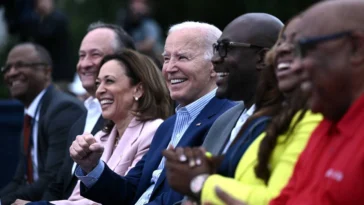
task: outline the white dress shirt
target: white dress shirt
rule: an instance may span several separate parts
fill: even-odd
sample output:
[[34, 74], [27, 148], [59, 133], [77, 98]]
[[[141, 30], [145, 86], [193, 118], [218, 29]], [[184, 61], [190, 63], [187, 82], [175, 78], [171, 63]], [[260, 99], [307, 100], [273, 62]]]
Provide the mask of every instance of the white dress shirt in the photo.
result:
[[231, 134], [229, 140], [226, 145], [223, 151], [223, 154], [225, 154], [228, 149], [229, 148], [231, 144], [234, 140], [242, 127], [248, 118], [254, 113], [255, 109], [255, 105], [254, 104], [247, 110], [248, 109], [244, 109], [243, 113], [242, 113], [237, 122], [235, 126], [231, 132]]
[[31, 152], [31, 156], [33, 168], [33, 177], [34, 181], [37, 181], [39, 177], [38, 172], [38, 143], [37, 145], [38, 139], [38, 132], [39, 114], [41, 107], [41, 102], [40, 102], [46, 91], [46, 89], [45, 89], [41, 91], [31, 103], [29, 107], [24, 109], [25, 114], [29, 115], [32, 119], [33, 124], [32, 125], [32, 141]]
[[[87, 110], [87, 113], [85, 125], [83, 133], [91, 133], [99, 118], [102, 112], [101, 106], [97, 98], [91, 96], [84, 101], [84, 105]], [[74, 163], [71, 171], [71, 175], [73, 175], [77, 165], [78, 164]]]

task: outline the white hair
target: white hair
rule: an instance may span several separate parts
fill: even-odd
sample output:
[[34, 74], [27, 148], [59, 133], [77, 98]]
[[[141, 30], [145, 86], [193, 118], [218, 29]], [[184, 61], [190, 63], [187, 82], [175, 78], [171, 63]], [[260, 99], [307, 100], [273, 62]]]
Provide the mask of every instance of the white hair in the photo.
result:
[[203, 38], [205, 46], [205, 56], [204, 56], [206, 60], [211, 60], [213, 56], [213, 47], [212, 45], [218, 40], [222, 33], [222, 31], [215, 26], [211, 24], [201, 22], [187, 21], [186, 21], [181, 23], [177, 24], [171, 26], [168, 32], [168, 35], [178, 30], [191, 29], [198, 29], [202, 31]]

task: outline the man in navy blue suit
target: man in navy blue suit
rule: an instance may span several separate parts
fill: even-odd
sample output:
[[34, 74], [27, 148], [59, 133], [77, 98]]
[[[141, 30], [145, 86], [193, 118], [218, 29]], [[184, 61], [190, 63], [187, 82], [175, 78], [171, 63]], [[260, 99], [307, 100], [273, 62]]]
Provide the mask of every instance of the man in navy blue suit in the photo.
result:
[[109, 169], [100, 159], [104, 148], [96, 142], [94, 138], [86, 136], [78, 136], [70, 148], [70, 155], [79, 166], [76, 170], [76, 175], [81, 181], [81, 195], [99, 203], [106, 204], [172, 204], [182, 199], [183, 195], [173, 191], [169, 186], [165, 177], [164, 161], [161, 152], [169, 146], [180, 147], [201, 145], [210, 127], [217, 117], [236, 104], [226, 99], [219, 99], [215, 98], [216, 88], [216, 73], [211, 62], [213, 54], [212, 44], [220, 37], [221, 31], [214, 26], [205, 23], [185, 22], [171, 27], [167, 37], [163, 54], [164, 60], [163, 71], [171, 96], [179, 105], [176, 109], [176, 114], [167, 119], [158, 129], [151, 144], [149, 151], [125, 177], [121, 177]]

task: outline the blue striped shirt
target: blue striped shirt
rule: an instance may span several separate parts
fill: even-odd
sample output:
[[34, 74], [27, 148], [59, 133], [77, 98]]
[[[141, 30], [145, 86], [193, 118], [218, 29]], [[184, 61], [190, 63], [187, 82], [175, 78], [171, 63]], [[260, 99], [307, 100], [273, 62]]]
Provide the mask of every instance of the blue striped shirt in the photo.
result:
[[[180, 106], [177, 106], [176, 111], [176, 120], [174, 126], [173, 133], [169, 144], [176, 147], [179, 142], [190, 125], [196, 118], [202, 110], [210, 101], [215, 95], [216, 89], [214, 90], [190, 104], [184, 107]], [[136, 203], [136, 205], [142, 205], [148, 203], [157, 181], [165, 165], [165, 158], [163, 157], [157, 169], [153, 172], [151, 180], [151, 184], [147, 190], [143, 194]]]

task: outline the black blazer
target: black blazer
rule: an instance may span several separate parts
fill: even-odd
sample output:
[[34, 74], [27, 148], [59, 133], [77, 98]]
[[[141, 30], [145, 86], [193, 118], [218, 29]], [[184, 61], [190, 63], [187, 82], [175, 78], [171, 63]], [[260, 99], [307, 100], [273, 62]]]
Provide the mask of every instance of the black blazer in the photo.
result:
[[[69, 148], [75, 139], [77, 135], [83, 134], [84, 129], [86, 121], [87, 113], [83, 114], [74, 124], [71, 129], [69, 133], [66, 152], [65, 156], [65, 160], [60, 171], [57, 175], [56, 179], [51, 183], [49, 184], [48, 188], [43, 195], [42, 200], [49, 201], [68, 199], [72, 192], [76, 184], [78, 179], [71, 173], [74, 162], [69, 153]], [[91, 133], [91, 134], [95, 135], [99, 131], [101, 130], [104, 122], [104, 119], [100, 116]]]
[[21, 137], [21, 145], [18, 165], [13, 180], [5, 187], [0, 192], [0, 197], [2, 205], [9, 205], [17, 199], [22, 199], [31, 201], [40, 200], [49, 183], [57, 174], [63, 162], [67, 141], [67, 135], [75, 120], [86, 111], [81, 102], [75, 98], [60, 91], [51, 86], [44, 95], [39, 114], [38, 133], [38, 167], [39, 179], [31, 185], [26, 184], [25, 176], [25, 155], [23, 151], [23, 137]]

